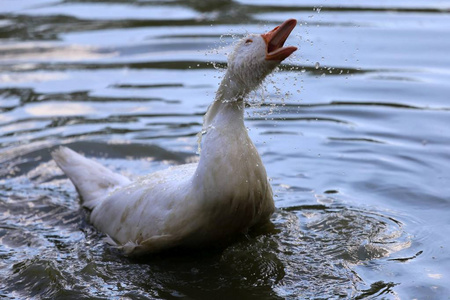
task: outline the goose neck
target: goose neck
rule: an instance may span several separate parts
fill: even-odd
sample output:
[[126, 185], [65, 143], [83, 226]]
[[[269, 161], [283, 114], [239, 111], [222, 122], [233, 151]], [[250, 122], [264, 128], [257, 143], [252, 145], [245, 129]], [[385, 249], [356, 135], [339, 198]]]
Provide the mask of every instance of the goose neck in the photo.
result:
[[236, 126], [236, 125], [243, 126], [244, 112], [244, 99], [248, 92], [245, 88], [240, 88], [243, 86], [231, 75], [233, 74], [228, 70], [219, 87], [214, 102], [209, 107], [205, 115], [203, 125], [203, 130], [206, 131], [209, 127], [218, 125], [224, 128], [230, 128]]
[[222, 81], [216, 94], [215, 100], [225, 102], [238, 101], [242, 101], [248, 95], [249, 91], [246, 85], [242, 83], [242, 81], [238, 75], [228, 69]]

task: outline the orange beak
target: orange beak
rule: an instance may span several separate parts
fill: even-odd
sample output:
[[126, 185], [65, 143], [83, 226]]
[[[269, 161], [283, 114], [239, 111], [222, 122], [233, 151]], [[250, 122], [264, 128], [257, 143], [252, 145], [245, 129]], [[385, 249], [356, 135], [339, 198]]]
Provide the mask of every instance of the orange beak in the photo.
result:
[[283, 47], [286, 40], [289, 36], [291, 32], [295, 27], [298, 22], [294, 19], [288, 19], [279, 26], [276, 27], [272, 30], [266, 33], [261, 35], [265, 41], [267, 46], [266, 55], [266, 60], [282, 61], [292, 54], [298, 48], [293, 46]]

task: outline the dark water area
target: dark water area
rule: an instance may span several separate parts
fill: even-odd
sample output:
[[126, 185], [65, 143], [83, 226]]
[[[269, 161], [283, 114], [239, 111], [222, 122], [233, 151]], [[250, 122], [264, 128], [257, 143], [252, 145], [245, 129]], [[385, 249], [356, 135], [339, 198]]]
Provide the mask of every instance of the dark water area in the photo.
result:
[[[0, 299], [341, 299], [450, 299], [450, 1], [269, 1], [229, 0], [207, 1], [102, 1], [4, 0], [0, 2]], [[128, 259], [104, 242], [104, 236], [86, 221], [87, 213], [80, 207], [77, 192], [50, 157], [51, 150], [64, 144], [131, 178], [197, 159], [197, 133], [201, 131], [202, 117], [215, 95], [231, 45], [245, 33], [263, 33], [291, 17], [299, 21], [287, 43], [300, 49], [250, 97], [245, 123], [271, 178], [277, 209], [268, 227], [241, 237], [225, 248], [190, 251], [173, 251], [139, 260]]]

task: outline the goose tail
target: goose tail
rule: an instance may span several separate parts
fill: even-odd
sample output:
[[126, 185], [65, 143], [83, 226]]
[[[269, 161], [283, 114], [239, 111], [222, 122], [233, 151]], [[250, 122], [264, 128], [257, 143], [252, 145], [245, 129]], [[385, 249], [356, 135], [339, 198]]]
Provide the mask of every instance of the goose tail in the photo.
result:
[[115, 173], [98, 163], [66, 147], [62, 146], [52, 152], [51, 154], [56, 163], [72, 182], [77, 189], [81, 197], [82, 205], [90, 210], [96, 207], [110, 192], [119, 187], [130, 183], [129, 179], [119, 174]]

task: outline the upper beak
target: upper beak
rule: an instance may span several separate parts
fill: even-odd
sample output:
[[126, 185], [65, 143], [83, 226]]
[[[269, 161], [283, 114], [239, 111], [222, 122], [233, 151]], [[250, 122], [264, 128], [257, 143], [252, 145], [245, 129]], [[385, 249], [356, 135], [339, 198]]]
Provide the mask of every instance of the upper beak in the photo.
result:
[[267, 46], [266, 55], [266, 60], [270, 60], [281, 61], [285, 59], [298, 49], [292, 46], [283, 47], [284, 44], [291, 32], [295, 27], [298, 22], [294, 19], [288, 19], [279, 26], [276, 27], [272, 30], [266, 33], [261, 35], [265, 41]]

